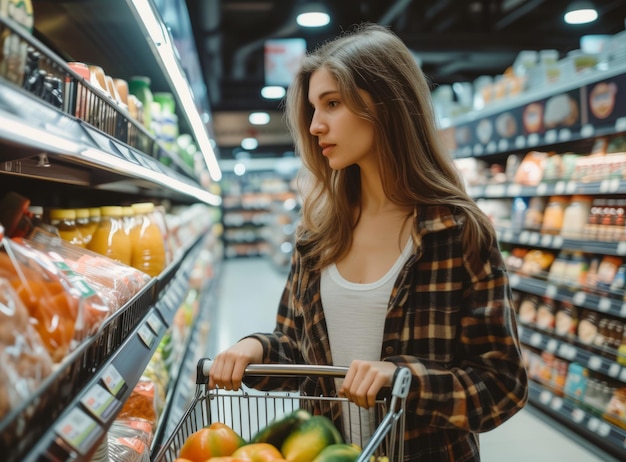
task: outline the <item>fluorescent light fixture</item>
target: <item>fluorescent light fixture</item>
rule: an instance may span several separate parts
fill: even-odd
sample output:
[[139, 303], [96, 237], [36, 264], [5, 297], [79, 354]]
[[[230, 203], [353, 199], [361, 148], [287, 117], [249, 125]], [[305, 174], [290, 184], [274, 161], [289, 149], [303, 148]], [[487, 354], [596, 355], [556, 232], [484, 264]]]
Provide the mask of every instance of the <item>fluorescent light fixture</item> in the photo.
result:
[[270, 119], [270, 115], [266, 112], [254, 112], [249, 115], [248, 121], [249, 119], [250, 124], [255, 125], [265, 125], [269, 123]]
[[261, 93], [262, 97], [268, 99], [279, 99], [284, 97], [286, 93], [285, 87], [279, 86], [266, 86], [262, 88]]
[[565, 22], [569, 24], [586, 24], [595, 21], [598, 17], [598, 13], [591, 2], [578, 0], [571, 3], [568, 7], [564, 17]]
[[246, 168], [244, 164], [242, 163], [236, 163], [233, 169], [234, 173], [238, 176], [242, 176], [245, 174], [246, 170]]
[[257, 139], [252, 137], [247, 137], [249, 138], [244, 138], [241, 142], [241, 147], [244, 149], [249, 150], [253, 150], [257, 148], [258, 146], [258, 141]]
[[222, 174], [207, 132], [206, 124], [195, 103], [193, 93], [182, 70], [173, 45], [169, 40], [160, 16], [153, 8], [151, 0], [132, 0], [136, 15], [144, 25], [156, 47], [156, 51], [161, 59], [161, 63], [163, 71], [170, 81], [171, 88], [175, 91], [181, 106], [188, 120], [195, 139], [203, 156], [208, 170], [212, 180], [217, 181], [221, 180]]

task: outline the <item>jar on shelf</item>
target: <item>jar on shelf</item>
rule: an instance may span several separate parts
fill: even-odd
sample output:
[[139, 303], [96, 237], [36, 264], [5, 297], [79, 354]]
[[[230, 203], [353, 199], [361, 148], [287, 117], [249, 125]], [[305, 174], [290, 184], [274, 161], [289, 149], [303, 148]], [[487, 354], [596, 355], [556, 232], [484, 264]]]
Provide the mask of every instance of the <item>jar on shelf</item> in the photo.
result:
[[85, 247], [82, 234], [81, 233], [77, 226], [76, 219], [76, 211], [73, 209], [51, 209], [49, 213], [50, 223], [52, 226], [56, 227], [62, 239], [70, 243], [81, 247]]
[[91, 225], [89, 221], [89, 208], [79, 208], [75, 209], [76, 215], [76, 225], [82, 236], [85, 248], [91, 239], [93, 234], [91, 229]]
[[145, 76], [134, 76], [130, 78], [128, 83], [129, 87], [129, 93], [133, 95], [141, 102], [143, 111], [142, 113], [143, 125], [148, 131], [152, 131], [152, 119], [151, 114], [153, 99], [153, 94], [150, 88], [151, 82], [150, 78]]
[[118, 206], [105, 206], [101, 208], [101, 221], [92, 238], [88, 246], [88, 249], [130, 266], [131, 260], [131, 250], [130, 237], [125, 233], [122, 217], [122, 207]]

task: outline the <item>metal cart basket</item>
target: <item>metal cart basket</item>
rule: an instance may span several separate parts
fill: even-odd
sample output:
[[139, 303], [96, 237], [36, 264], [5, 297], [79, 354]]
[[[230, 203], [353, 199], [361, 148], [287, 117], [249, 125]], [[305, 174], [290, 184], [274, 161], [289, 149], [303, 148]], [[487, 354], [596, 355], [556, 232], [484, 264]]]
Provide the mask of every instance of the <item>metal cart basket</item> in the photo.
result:
[[[391, 461], [402, 460], [405, 417], [405, 404], [412, 377], [408, 368], [399, 368], [395, 376], [390, 398], [379, 399], [369, 418], [359, 418], [364, 411], [345, 398], [321, 396], [305, 396], [296, 392], [261, 392], [254, 390], [227, 391], [208, 388], [208, 374], [213, 361], [202, 359], [198, 362], [196, 395], [170, 436], [164, 443], [154, 458], [153, 462], [173, 462], [188, 436], [205, 426], [218, 422], [228, 425], [248, 441], [260, 430], [274, 420], [299, 408], [310, 409], [314, 408], [321, 409], [322, 413], [332, 418], [341, 411], [345, 426], [353, 430], [343, 436], [346, 442], [356, 444], [363, 448], [357, 462], [369, 462], [371, 456], [385, 456]], [[245, 376], [306, 377], [322, 376], [344, 378], [348, 367], [329, 366], [256, 364], [246, 367]], [[353, 439], [355, 428], [357, 433], [369, 435], [365, 441]]]

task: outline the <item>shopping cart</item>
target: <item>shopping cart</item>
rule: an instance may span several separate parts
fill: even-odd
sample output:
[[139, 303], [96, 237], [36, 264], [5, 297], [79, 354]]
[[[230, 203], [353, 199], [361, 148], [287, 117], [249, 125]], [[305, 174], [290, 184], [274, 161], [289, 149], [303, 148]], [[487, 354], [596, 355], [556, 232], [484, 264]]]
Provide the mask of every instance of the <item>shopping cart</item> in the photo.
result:
[[[346, 442], [357, 444], [363, 448], [357, 462], [369, 462], [371, 456], [387, 456], [390, 461], [403, 460], [403, 440], [405, 421], [405, 404], [411, 380], [409, 368], [399, 367], [395, 375], [390, 397], [378, 400], [373, 410], [373, 419], [352, 419], [355, 409], [360, 417], [359, 408], [345, 398], [321, 396], [305, 396], [296, 392], [261, 392], [254, 390], [227, 391], [208, 388], [208, 374], [213, 361], [201, 359], [197, 366], [196, 395], [170, 436], [164, 443], [152, 462], [174, 462], [187, 437], [196, 431], [215, 422], [221, 422], [231, 427], [246, 440], [250, 440], [257, 432], [274, 420], [301, 408], [310, 410], [316, 408], [333, 419], [339, 411], [351, 429], [358, 428], [358, 433], [372, 434], [366, 442], [352, 441], [351, 432], [344, 436]], [[329, 366], [256, 364], [246, 367], [245, 376], [304, 377], [325, 377], [344, 378], [348, 367]]]

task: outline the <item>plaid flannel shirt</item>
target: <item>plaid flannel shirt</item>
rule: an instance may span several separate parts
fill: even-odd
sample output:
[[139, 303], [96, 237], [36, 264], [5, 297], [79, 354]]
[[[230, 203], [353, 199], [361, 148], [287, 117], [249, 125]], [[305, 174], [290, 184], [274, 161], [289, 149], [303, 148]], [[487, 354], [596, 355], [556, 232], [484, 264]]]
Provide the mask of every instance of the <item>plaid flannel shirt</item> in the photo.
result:
[[[496, 242], [482, 261], [470, 262], [466, 257], [461, 239], [463, 218], [445, 207], [418, 207], [414, 221], [415, 251], [406, 263], [394, 284], [385, 321], [380, 359], [409, 367], [413, 375], [407, 406], [404, 461], [480, 461], [478, 434], [495, 428], [520, 410], [527, 401], [527, 377], [521, 354], [507, 273]], [[275, 331], [270, 334], [253, 334], [264, 346], [264, 363], [300, 363], [322, 365], [333, 364], [320, 293], [320, 272], [312, 271], [305, 247], [296, 244], [290, 273], [279, 305]], [[295, 389], [312, 396], [335, 396], [334, 381], [328, 378], [284, 379], [266, 377], [245, 379], [248, 385], [261, 389]]]

